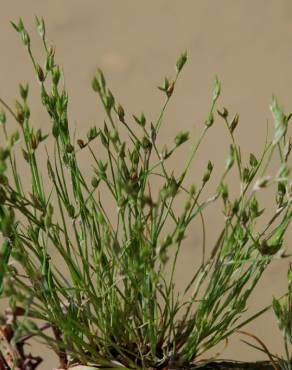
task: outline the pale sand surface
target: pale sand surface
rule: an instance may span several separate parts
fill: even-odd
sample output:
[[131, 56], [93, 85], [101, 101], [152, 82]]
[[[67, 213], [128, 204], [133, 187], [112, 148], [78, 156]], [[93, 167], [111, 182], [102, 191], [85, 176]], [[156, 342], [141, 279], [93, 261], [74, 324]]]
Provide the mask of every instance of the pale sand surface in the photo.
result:
[[[51, 125], [36, 97], [38, 90], [27, 55], [9, 21], [22, 17], [30, 31], [34, 33], [34, 15], [45, 16], [49, 38], [55, 43], [57, 59], [65, 70], [66, 83], [70, 94], [70, 119], [73, 126], [76, 121], [79, 134], [83, 136], [92, 123], [102, 124], [103, 115], [90, 86], [91, 77], [98, 66], [104, 70], [109, 84], [128, 112], [137, 113], [144, 111], [149, 119], [154, 120], [162, 103], [162, 95], [156, 88], [166, 74], [173, 74], [176, 57], [182, 50], [187, 49], [189, 53], [189, 61], [179, 83], [162, 129], [162, 142], [172, 141], [175, 134], [182, 129], [191, 130], [193, 136], [198, 135], [209, 108], [213, 75], [217, 74], [222, 82], [222, 94], [218, 107], [224, 105], [233, 113], [240, 112], [240, 124], [236, 134], [247, 160], [249, 152], [259, 153], [263, 146], [267, 119], [271, 121], [269, 106], [272, 94], [277, 95], [281, 104], [287, 111], [291, 110], [292, 92], [292, 2], [279, 0], [238, 1], [152, 0], [145, 1], [113, 0], [102, 1], [52, 0], [48, 1], [30, 0], [20, 1], [2, 0], [0, 15], [0, 95], [13, 102], [18, 90], [18, 82], [32, 82], [31, 108], [35, 124], [45, 128]], [[271, 266], [250, 301], [251, 313], [270, 302], [272, 296], [282, 294], [286, 287], [285, 280], [288, 261], [280, 261]], [[200, 153], [200, 160], [193, 165], [194, 176], [202, 171], [210, 156], [220, 170], [224, 165], [228, 151], [229, 139], [222, 122], [218, 119]], [[183, 286], [191, 272], [200, 250], [201, 235], [199, 223], [192, 229], [180, 260], [181, 266], [177, 281], [179, 286]], [[246, 329], [260, 337], [271, 351], [280, 353], [283, 347], [273, 314], [267, 314]], [[229, 344], [222, 357], [240, 360], [255, 360], [265, 356], [240, 342], [242, 336], [237, 335], [230, 339]], [[222, 218], [221, 213], [211, 211], [206, 214], [209, 230], [209, 244], [214, 240]], [[32, 345], [47, 359], [40, 369], [48, 370], [55, 366], [55, 357], [42, 347]], [[181, 149], [173, 166], [179, 170], [187, 152]], [[40, 44], [37, 36], [32, 36], [33, 46], [37, 56], [41, 58]], [[269, 207], [270, 197], [264, 195], [262, 199], [264, 205]], [[84, 168], [90, 170], [85, 157]], [[287, 240], [291, 252], [291, 236]]]

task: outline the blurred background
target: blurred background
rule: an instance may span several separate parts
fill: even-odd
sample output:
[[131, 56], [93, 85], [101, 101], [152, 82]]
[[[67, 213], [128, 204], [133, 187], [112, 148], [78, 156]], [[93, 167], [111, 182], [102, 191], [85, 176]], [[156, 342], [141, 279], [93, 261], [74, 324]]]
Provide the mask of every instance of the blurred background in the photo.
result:
[[[129, 115], [144, 112], [150, 122], [156, 119], [163, 103], [163, 95], [157, 88], [162, 82], [165, 75], [174, 75], [175, 60], [183, 50], [188, 49], [189, 59], [177, 85], [161, 131], [161, 144], [171, 142], [180, 130], [190, 130], [193, 140], [198, 135], [207, 116], [211, 100], [213, 78], [216, 73], [222, 84], [222, 92], [217, 108], [226, 107], [231, 114], [239, 113], [240, 119], [236, 134], [244, 159], [248, 161], [250, 151], [258, 155], [264, 147], [267, 121], [271, 130], [273, 122], [269, 107], [272, 94], [277, 96], [285, 112], [292, 110], [292, 2], [288, 0], [266, 0], [248, 1], [244, 0], [198, 1], [149, 0], [144, 2], [125, 0], [95, 0], [79, 1], [75, 0], [23, 1], [10, 0], [1, 4], [0, 21], [0, 96], [10, 103], [18, 96], [18, 82], [29, 82], [31, 86], [30, 103], [33, 122], [45, 132], [51, 130], [50, 122], [41, 105], [39, 97], [39, 87], [34, 75], [30, 61], [19, 37], [10, 25], [10, 21], [22, 17], [32, 37], [32, 49], [42, 65], [43, 57], [40, 41], [35, 30], [34, 16], [43, 16], [46, 22], [48, 39], [56, 46], [56, 61], [62, 65], [65, 75], [65, 81], [70, 97], [70, 120], [72, 127], [76, 126], [78, 135], [84, 136], [92, 124], [103, 125], [103, 112], [90, 86], [91, 79], [98, 66], [105, 72], [108, 84]], [[215, 174], [221, 174], [229, 149], [230, 140], [221, 119], [217, 118], [192, 168], [190, 176], [200, 177], [209, 159], [215, 163]], [[285, 292], [288, 260], [278, 261], [271, 265], [251, 298], [249, 308], [252, 313], [270, 303], [272, 298]], [[199, 223], [191, 229], [179, 262], [177, 278], [178, 289], [188, 280], [197, 262], [202, 238]], [[255, 322], [247, 326], [245, 330], [258, 336], [273, 353], [282, 353], [282, 342], [273, 313], [267, 313]], [[241, 343], [242, 335], [237, 334], [232, 337], [221, 357], [239, 360], [253, 360], [264, 359], [265, 355]], [[212, 246], [223, 219], [220, 209], [212, 208], [206, 214], [208, 247]], [[40, 368], [44, 370], [57, 366], [56, 359], [46, 348], [33, 342], [31, 350], [45, 358], [45, 362]], [[186, 148], [179, 151], [172, 165], [174, 169], [179, 169], [186, 156]], [[267, 191], [261, 198], [262, 207], [273, 209], [274, 204]], [[239, 190], [237, 176], [228, 180], [236, 194]], [[285, 245], [290, 253], [292, 239], [290, 234]], [[84, 157], [84, 169], [88, 166]]]

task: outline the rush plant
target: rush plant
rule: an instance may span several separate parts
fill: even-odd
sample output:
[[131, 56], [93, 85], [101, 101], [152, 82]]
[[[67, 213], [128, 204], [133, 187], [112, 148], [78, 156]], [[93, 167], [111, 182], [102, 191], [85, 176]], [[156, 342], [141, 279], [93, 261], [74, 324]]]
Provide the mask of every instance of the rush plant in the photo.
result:
[[[106, 117], [103, 125], [91, 127], [85, 138], [75, 139], [72, 123], [68, 119], [69, 96], [64, 83], [62, 71], [55, 58], [55, 48], [47, 42], [44, 19], [35, 18], [45, 56], [43, 63], [35, 59], [28, 33], [22, 21], [12, 23], [27, 51], [40, 87], [40, 103], [44, 106], [51, 121], [51, 127], [34, 128], [31, 121], [29, 103], [29, 88], [27, 84], [19, 84], [19, 96], [13, 108], [1, 98], [3, 109], [0, 115], [4, 143], [0, 150], [0, 226], [2, 237], [0, 275], [0, 289], [2, 297], [8, 299], [10, 308], [2, 318], [0, 353], [0, 367], [35, 368], [41, 360], [25, 353], [23, 345], [34, 335], [59, 355], [60, 367], [67, 368], [75, 364], [112, 368], [177, 368], [196, 364], [200, 356], [262, 313], [266, 308], [245, 320], [241, 319], [249, 298], [262, 275], [275, 256], [286, 256], [281, 246], [292, 217], [291, 202], [292, 192], [289, 161], [292, 144], [288, 136], [288, 125], [291, 115], [284, 114], [274, 97], [271, 104], [274, 121], [274, 134], [271, 139], [267, 136], [265, 147], [259, 157], [251, 153], [247, 161], [242, 156], [235, 135], [239, 115], [230, 116], [226, 108], [215, 109], [221, 88], [217, 76], [214, 81], [210, 110], [201, 127], [201, 134], [194, 141], [188, 132], [179, 132], [167, 150], [163, 149], [158, 139], [166, 110], [187, 59], [186, 51], [177, 59], [174, 78], [166, 78], [159, 88], [165, 97], [159, 117], [152, 123], [142, 114], [132, 116], [127, 113], [108, 87], [102, 71], [98, 70], [92, 80], [92, 88], [103, 105]], [[202, 245], [202, 260], [198, 249], [199, 268], [194, 269], [192, 278], [183, 291], [177, 293], [175, 275], [179, 253], [195, 219], [200, 219], [205, 240], [204, 210], [215, 202], [221, 202], [223, 226], [209, 256], [205, 251], [205, 241]], [[231, 143], [226, 164], [222, 166], [222, 174], [210, 197], [203, 196], [212, 175], [213, 164], [209, 161], [197, 184], [186, 186], [187, 175], [194, 172], [194, 161], [205, 138], [214, 124], [225, 124]], [[269, 187], [273, 188], [275, 204], [269, 215], [259, 204], [258, 193]], [[176, 150], [183, 145], [189, 146], [189, 154], [180, 171], [174, 172], [168, 162], [175, 159]], [[229, 194], [228, 177], [231, 170], [238, 174], [238, 194], [234, 198]], [[84, 173], [79, 158], [85, 152], [92, 164], [92, 173]], [[277, 157], [279, 165], [276, 173], [268, 167], [273, 157]], [[112, 198], [116, 212], [109, 214], [108, 195]], [[157, 177], [162, 185], [158, 190], [152, 185]], [[11, 132], [11, 119], [17, 123], [17, 131]], [[25, 185], [19, 171], [31, 180]], [[257, 223], [264, 213], [264, 222]], [[41, 165], [45, 157], [46, 169]]]

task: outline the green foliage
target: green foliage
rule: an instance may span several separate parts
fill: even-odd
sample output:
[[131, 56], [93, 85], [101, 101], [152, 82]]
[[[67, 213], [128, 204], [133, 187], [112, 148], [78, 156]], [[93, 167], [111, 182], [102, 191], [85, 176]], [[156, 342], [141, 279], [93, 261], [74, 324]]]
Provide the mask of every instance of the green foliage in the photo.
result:
[[[187, 52], [183, 53], [176, 62], [176, 73], [173, 79], [165, 78], [163, 86], [158, 88], [164, 92], [165, 100], [159, 116], [154, 123], [150, 123], [144, 114], [129, 116], [108, 87], [102, 71], [98, 70], [92, 80], [92, 88], [102, 103], [106, 117], [103, 128], [91, 127], [85, 138], [75, 139], [68, 117], [69, 95], [63, 83], [63, 72], [55, 60], [55, 49], [47, 42], [44, 21], [36, 18], [36, 24], [45, 53], [45, 60], [39, 63], [32, 54], [30, 38], [22, 21], [13, 24], [27, 50], [40, 85], [40, 100], [52, 122], [49, 132], [45, 134], [31, 126], [28, 85], [20, 85], [20, 97], [13, 109], [1, 99], [2, 107], [18, 124], [18, 133], [7, 133], [8, 118], [2, 110], [0, 119], [6, 144], [0, 149], [0, 227], [3, 238], [1, 253], [0, 288], [3, 296], [9, 298], [15, 321], [15, 344], [24, 332], [39, 337], [57, 353], [63, 365], [74, 363], [145, 369], [150, 367], [183, 366], [190, 363], [245, 324], [240, 318], [246, 307], [247, 301], [266, 268], [281, 247], [291, 219], [291, 181], [288, 163], [291, 145], [287, 138], [288, 117], [284, 116], [274, 98], [271, 108], [275, 118], [275, 138], [266, 145], [260, 158], [250, 153], [249, 164], [245, 165], [234, 136], [240, 117], [236, 114], [231, 120], [226, 107], [217, 113], [226, 125], [231, 141], [229, 156], [212, 197], [203, 200], [202, 194], [213, 174], [213, 164], [209, 161], [199, 183], [186, 188], [185, 181], [204, 138], [218, 117], [215, 110], [221, 90], [220, 81], [215, 76], [210, 111], [197, 140], [190, 145], [190, 154], [178, 174], [168, 170], [166, 164], [170, 157], [174, 159], [177, 148], [192, 140], [189, 132], [181, 132], [174, 139], [171, 149], [161, 150], [157, 140], [166, 109], [173, 93], [179, 76], [187, 60]], [[202, 262], [184, 291], [177, 295], [174, 278], [179, 254], [188, 231], [196, 218], [201, 219], [203, 233]], [[204, 211], [210, 204], [223, 199], [223, 227], [209, 256], [205, 253], [205, 230]], [[259, 231], [258, 220], [264, 212], [257, 198], [257, 191], [276, 184], [276, 211], [267, 217], [268, 221]], [[235, 164], [239, 179], [239, 195], [233, 199], [229, 196], [227, 176]], [[47, 172], [40, 167], [41, 148], [49, 135], [54, 142], [54, 149], [47, 153]], [[79, 160], [79, 151], [86, 151], [94, 169], [87, 181]], [[31, 189], [25, 188], [18, 169], [20, 165], [17, 147], [22, 149], [26, 174], [30, 176]], [[279, 153], [280, 168], [274, 178], [265, 176], [276, 147]], [[117, 210], [117, 215], [110, 217], [103, 195], [110, 193]], [[153, 178], [158, 176], [164, 182], [158, 192], [153, 189]], [[184, 194], [185, 198], [181, 211], [174, 211], [177, 204], [182, 204], [178, 194]], [[44, 330], [35, 324], [37, 318], [53, 331]], [[170, 265], [170, 274], [165, 273], [166, 264]], [[98, 156], [103, 149], [107, 159]]]
[[273, 298], [273, 309], [277, 319], [279, 327], [283, 334], [285, 353], [285, 358], [279, 358], [278, 356], [274, 356], [278, 358], [280, 366], [282, 370], [292, 370], [292, 351], [291, 353], [292, 345], [292, 270], [290, 265], [288, 272], [288, 291], [286, 295], [279, 299]]

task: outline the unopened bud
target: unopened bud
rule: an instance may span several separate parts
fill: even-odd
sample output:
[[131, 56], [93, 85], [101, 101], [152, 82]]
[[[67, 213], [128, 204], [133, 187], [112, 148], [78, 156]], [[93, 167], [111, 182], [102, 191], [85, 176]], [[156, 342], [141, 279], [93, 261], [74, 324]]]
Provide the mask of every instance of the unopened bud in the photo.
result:
[[120, 120], [121, 121], [123, 122], [124, 120], [125, 113], [123, 107], [119, 104], [117, 109], [117, 113]]
[[217, 113], [223, 118], [227, 118], [229, 113], [228, 114], [228, 110], [224, 107], [223, 107], [222, 111], [217, 110]]
[[233, 132], [237, 126], [239, 121], [239, 116], [237, 113], [232, 120], [230, 124], [230, 127], [229, 128], [231, 133], [233, 133]]
[[24, 158], [26, 162], [29, 162], [29, 154], [27, 153], [28, 152], [23, 149], [22, 150], [22, 153]]
[[75, 209], [73, 205], [71, 204], [69, 204], [67, 208], [68, 213], [71, 218], [74, 218], [75, 214]]
[[27, 83], [24, 87], [21, 83], [19, 86], [20, 94], [23, 100], [26, 100], [28, 95], [28, 92], [29, 88]]
[[187, 60], [187, 51], [186, 51], [182, 53], [178, 59], [176, 63], [177, 72], [179, 73], [181, 71], [185, 64]]
[[61, 75], [59, 67], [60, 66], [56, 66], [56, 68], [55, 66], [52, 72], [52, 80], [54, 85], [58, 85], [60, 78]]
[[100, 180], [98, 179], [94, 176], [91, 181], [91, 184], [93, 188], [97, 188], [99, 184]]
[[30, 44], [30, 38], [26, 30], [24, 28], [21, 32], [21, 36], [23, 43], [25, 46], [29, 46]]
[[179, 146], [186, 142], [189, 138], [189, 133], [187, 132], [181, 132], [183, 133], [179, 133], [175, 138], [175, 142], [176, 146]]
[[100, 92], [100, 86], [96, 77], [93, 77], [91, 84], [92, 88], [95, 92]]

